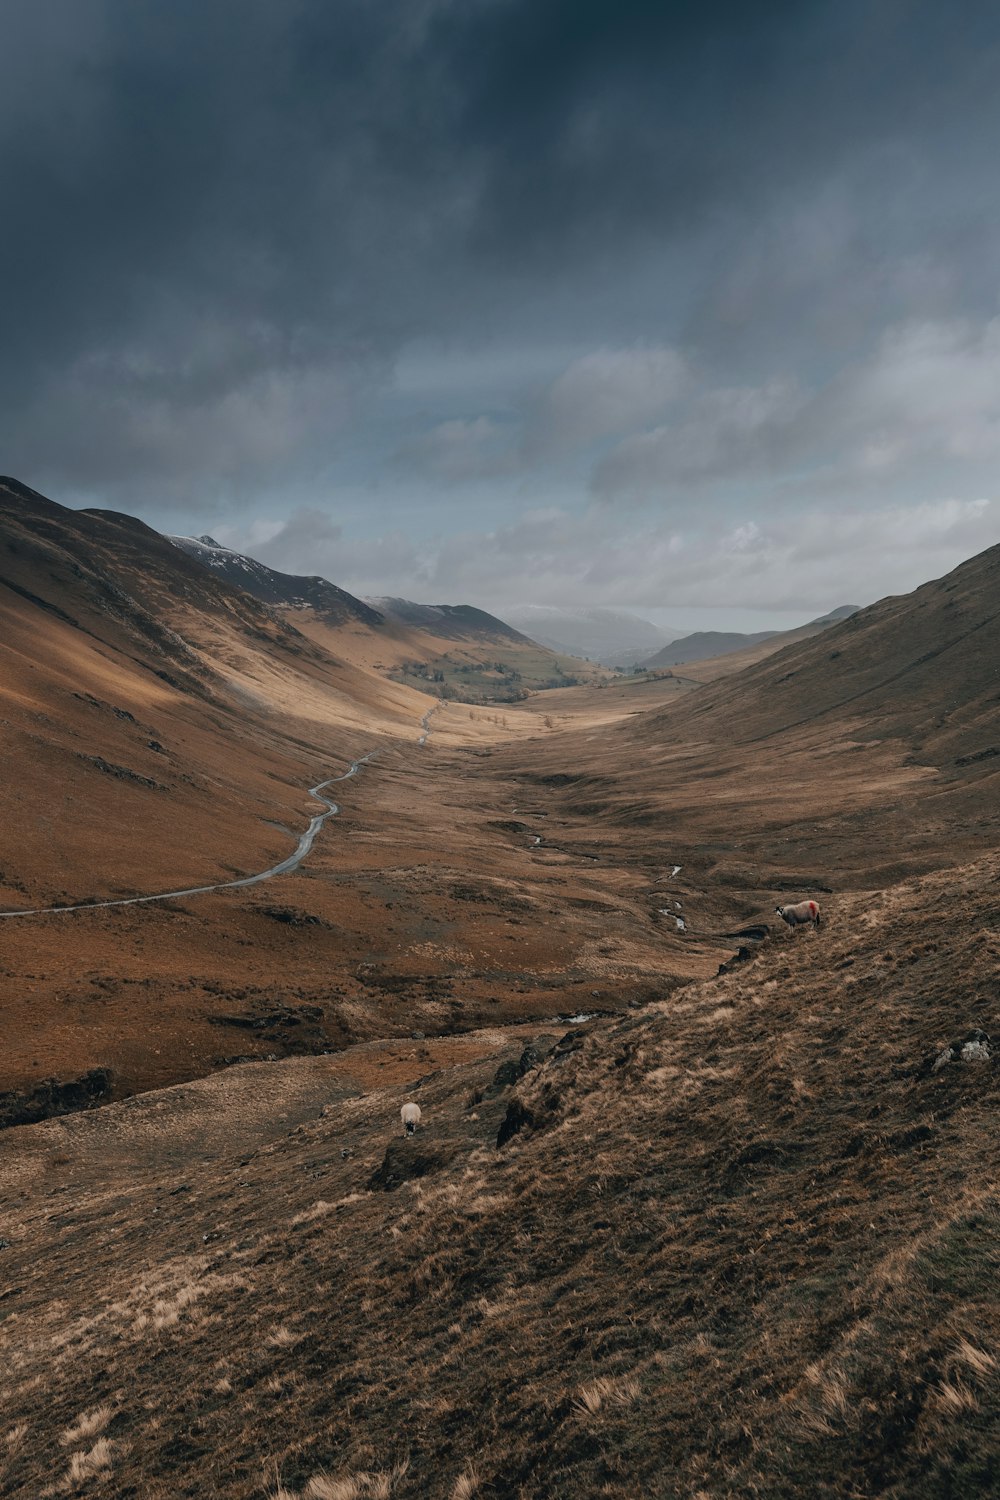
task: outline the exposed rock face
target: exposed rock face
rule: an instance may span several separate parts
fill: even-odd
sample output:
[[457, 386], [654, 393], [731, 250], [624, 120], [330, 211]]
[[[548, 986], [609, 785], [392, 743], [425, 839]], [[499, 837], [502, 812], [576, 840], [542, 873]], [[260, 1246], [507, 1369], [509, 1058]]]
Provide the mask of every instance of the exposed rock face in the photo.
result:
[[45, 1080], [30, 1092], [9, 1091], [0, 1094], [0, 1128], [36, 1123], [45, 1119], [78, 1111], [107, 1100], [112, 1088], [113, 1074], [109, 1068], [94, 1068], [75, 1080], [61, 1082], [55, 1079]]
[[499, 1128], [496, 1143], [498, 1149], [502, 1148], [507, 1142], [526, 1127], [530, 1129], [535, 1126], [535, 1117], [533, 1111], [526, 1106], [521, 1100], [515, 1097], [509, 1104], [506, 1115]]
[[750, 961], [756, 956], [755, 951], [742, 944], [733, 957], [719, 965], [717, 973], [720, 976], [727, 974], [740, 965]]
[[492, 1084], [488, 1086], [483, 1095], [488, 1098], [495, 1097], [506, 1088], [518, 1083], [527, 1073], [540, 1065], [550, 1048], [538, 1043], [529, 1043], [523, 1050], [518, 1060], [511, 1059], [502, 1063], [495, 1073]]
[[381, 1165], [369, 1178], [367, 1186], [370, 1191], [392, 1192], [408, 1181], [418, 1179], [444, 1168], [454, 1154], [438, 1147], [429, 1147], [410, 1138], [391, 1142], [387, 1148]]

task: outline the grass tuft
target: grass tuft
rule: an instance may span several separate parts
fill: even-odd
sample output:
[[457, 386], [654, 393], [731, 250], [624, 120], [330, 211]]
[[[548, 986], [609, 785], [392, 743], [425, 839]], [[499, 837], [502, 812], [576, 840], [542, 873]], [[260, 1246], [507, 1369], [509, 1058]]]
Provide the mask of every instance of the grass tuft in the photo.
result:
[[303, 1493], [302, 1500], [390, 1500], [398, 1483], [402, 1480], [409, 1468], [408, 1458], [387, 1472], [370, 1473], [365, 1472], [333, 1478], [323, 1474], [315, 1475], [309, 1480]]
[[980, 1376], [987, 1376], [997, 1369], [997, 1361], [992, 1355], [972, 1344], [964, 1337], [959, 1340], [953, 1353], [953, 1359], [961, 1362], [968, 1366]]
[[624, 1407], [635, 1401], [640, 1393], [640, 1382], [633, 1377], [610, 1377], [605, 1376], [597, 1379], [581, 1388], [578, 1399], [574, 1403], [574, 1408], [581, 1416], [596, 1415], [605, 1407]]
[[79, 1451], [71, 1456], [68, 1479], [71, 1484], [77, 1484], [109, 1469], [111, 1464], [112, 1443], [106, 1438], [100, 1438], [88, 1452]]
[[70, 1445], [95, 1436], [103, 1431], [113, 1416], [113, 1407], [106, 1403], [78, 1417], [75, 1423], [61, 1434], [60, 1441], [63, 1445]]
[[452, 1492], [451, 1500], [470, 1500], [479, 1488], [480, 1480], [477, 1472], [471, 1464], [458, 1478]]
[[944, 1379], [932, 1392], [931, 1403], [944, 1413], [951, 1416], [958, 1416], [970, 1412], [978, 1411], [979, 1403], [973, 1392], [957, 1378], [953, 1380]]
[[290, 1348], [301, 1340], [302, 1335], [294, 1332], [285, 1325], [280, 1325], [272, 1331], [266, 1341], [269, 1346], [279, 1348]]

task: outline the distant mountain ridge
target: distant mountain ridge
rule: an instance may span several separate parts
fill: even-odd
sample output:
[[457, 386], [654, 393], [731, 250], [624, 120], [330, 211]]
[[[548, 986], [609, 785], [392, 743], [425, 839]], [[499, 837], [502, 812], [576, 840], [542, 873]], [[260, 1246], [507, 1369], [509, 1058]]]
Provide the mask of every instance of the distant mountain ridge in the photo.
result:
[[561, 653], [586, 657], [607, 666], [631, 666], [676, 637], [678, 632], [659, 628], [651, 622], [630, 612], [601, 608], [563, 608], [540, 606], [523, 606], [505, 613], [508, 621], [540, 644]]
[[382, 624], [382, 616], [367, 604], [320, 576], [290, 575], [271, 568], [255, 559], [225, 547], [209, 535], [196, 536], [169, 536], [169, 541], [228, 582], [247, 591], [263, 602], [280, 607], [311, 607], [331, 623], [339, 624], [355, 619], [369, 626]]
[[551, 651], [485, 611], [470, 605], [422, 604], [396, 597], [361, 600], [321, 576], [290, 575], [222, 545], [213, 535], [162, 537], [202, 573], [248, 594], [294, 632], [301, 632], [336, 657], [383, 672], [393, 681], [427, 694], [471, 702], [513, 702], [540, 688], [565, 685], [576, 680], [571, 662], [557, 660]]
[[383, 627], [387, 620], [446, 639], [527, 644], [529, 638], [495, 616], [470, 605], [427, 605], [393, 597], [362, 600], [320, 576], [289, 575], [225, 546], [206, 533], [198, 537], [174, 535], [168, 538], [174, 545], [215, 574], [266, 603], [279, 608], [311, 608], [329, 624], [337, 625], [355, 621], [373, 628]]
[[674, 640], [652, 656], [642, 660], [639, 664], [649, 669], [679, 665], [730, 654], [769, 641], [801, 639], [817, 633], [849, 617], [858, 611], [858, 606], [844, 605], [791, 631], [767, 631], [752, 633], [702, 631]]
[[400, 598], [388, 596], [367, 599], [368, 606], [408, 627], [424, 630], [446, 639], [505, 640], [525, 644], [535, 641], [496, 616], [470, 605], [420, 604]]

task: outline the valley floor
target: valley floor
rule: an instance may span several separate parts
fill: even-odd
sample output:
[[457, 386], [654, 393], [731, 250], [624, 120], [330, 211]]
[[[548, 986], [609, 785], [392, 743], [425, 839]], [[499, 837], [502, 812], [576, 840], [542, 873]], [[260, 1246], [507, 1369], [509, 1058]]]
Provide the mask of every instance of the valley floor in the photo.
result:
[[[110, 1098], [201, 1076], [235, 1059], [333, 1051], [356, 1041], [420, 1030], [431, 1036], [591, 1009], [617, 1011], [717, 966], [734, 945], [719, 935], [714, 905], [702, 910], [687, 878], [669, 875], [680, 856], [662, 839], [616, 845], [602, 838], [588, 817], [559, 805], [556, 786], [530, 786], [495, 761], [494, 748], [510, 731], [489, 718], [450, 706], [435, 713], [428, 745], [378, 739], [374, 758], [335, 790], [340, 812], [324, 825], [305, 863], [275, 882], [138, 906], [102, 907], [0, 921], [7, 1046], [0, 1067], [0, 1118], [21, 1115], [47, 1081], [71, 1082], [95, 1069], [111, 1070]], [[143, 829], [135, 828], [132, 848], [94, 842], [89, 871], [78, 856], [67, 863], [58, 901], [113, 899], [161, 889], [166, 874], [182, 880], [171, 845], [169, 868]], [[279, 804], [273, 821], [256, 786], [228, 875], [237, 878], [287, 853], [317, 805], [303, 794], [295, 822]], [[200, 842], [189, 851], [187, 881], [226, 875], [227, 851]], [[537, 756], [538, 719], [525, 714], [521, 743], [529, 767]], [[236, 825], [232, 814], [210, 832], [221, 841]], [[44, 885], [22, 894], [21, 905], [46, 899]]]

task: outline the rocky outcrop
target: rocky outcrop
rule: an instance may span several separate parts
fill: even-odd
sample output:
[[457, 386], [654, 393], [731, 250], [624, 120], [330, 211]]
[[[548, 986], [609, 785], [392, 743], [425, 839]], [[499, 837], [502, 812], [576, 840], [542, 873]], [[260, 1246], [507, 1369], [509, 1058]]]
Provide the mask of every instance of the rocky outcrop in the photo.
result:
[[62, 1082], [55, 1079], [45, 1080], [29, 1092], [11, 1091], [0, 1093], [0, 1129], [20, 1125], [33, 1124], [46, 1119], [90, 1108], [109, 1099], [113, 1083], [113, 1075], [111, 1069], [99, 1067], [90, 1070], [77, 1079]]

